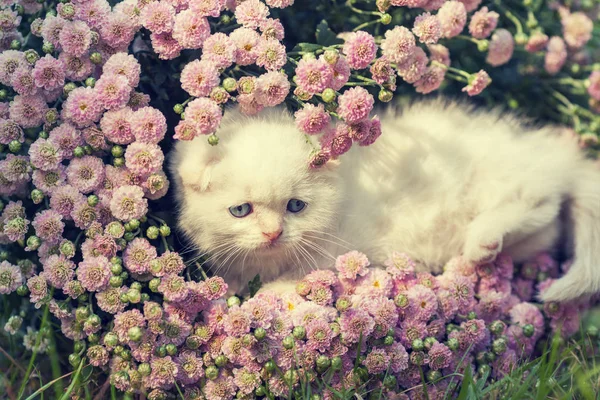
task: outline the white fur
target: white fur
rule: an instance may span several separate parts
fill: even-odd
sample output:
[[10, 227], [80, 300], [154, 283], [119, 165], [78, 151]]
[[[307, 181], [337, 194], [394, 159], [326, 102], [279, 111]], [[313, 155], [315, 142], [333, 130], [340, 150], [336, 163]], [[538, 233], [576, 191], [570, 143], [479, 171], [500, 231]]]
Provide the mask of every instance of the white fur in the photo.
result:
[[[180, 227], [199, 249], [212, 255], [212, 264], [237, 292], [257, 273], [276, 290], [288, 290], [292, 280], [302, 277], [310, 268], [332, 268], [334, 257], [352, 248], [366, 253], [374, 266], [382, 264], [393, 250], [405, 252], [418, 262], [422, 270], [438, 272], [451, 257], [461, 254], [474, 263], [493, 259], [499, 251], [507, 252], [518, 262], [530, 258], [538, 252], [555, 248], [563, 227], [561, 209], [566, 208], [573, 224], [575, 260], [569, 272], [544, 294], [544, 300], [566, 300], [600, 290], [600, 198], [600, 170], [583, 157], [575, 141], [551, 127], [527, 130], [514, 117], [494, 112], [472, 111], [467, 106], [436, 101], [414, 105], [399, 115], [390, 109], [382, 118], [383, 135], [370, 147], [356, 146], [338, 162], [328, 163], [324, 168], [312, 170], [305, 163], [312, 147], [295, 128], [291, 117], [281, 111], [267, 113], [261, 118], [248, 118], [235, 113], [221, 126], [219, 146], [210, 147], [203, 138], [177, 144], [172, 164], [181, 214]], [[232, 218], [227, 208], [246, 202], [253, 203], [255, 212], [242, 219]], [[282, 226], [283, 234], [274, 248], [264, 248], [265, 238], [261, 233]], [[286, 213], [287, 200], [295, 198], [308, 202], [307, 208], [298, 214]]]

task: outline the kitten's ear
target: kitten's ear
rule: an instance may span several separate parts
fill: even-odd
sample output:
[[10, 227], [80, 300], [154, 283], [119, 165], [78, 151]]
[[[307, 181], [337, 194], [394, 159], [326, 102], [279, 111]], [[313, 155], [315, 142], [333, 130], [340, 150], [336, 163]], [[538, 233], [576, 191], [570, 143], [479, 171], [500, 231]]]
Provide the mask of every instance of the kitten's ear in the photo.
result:
[[214, 167], [220, 160], [220, 158], [216, 156], [206, 157], [202, 158], [202, 156], [198, 157], [190, 156], [188, 155], [179, 166], [177, 172], [181, 179], [183, 186], [197, 192], [204, 192], [209, 190]]

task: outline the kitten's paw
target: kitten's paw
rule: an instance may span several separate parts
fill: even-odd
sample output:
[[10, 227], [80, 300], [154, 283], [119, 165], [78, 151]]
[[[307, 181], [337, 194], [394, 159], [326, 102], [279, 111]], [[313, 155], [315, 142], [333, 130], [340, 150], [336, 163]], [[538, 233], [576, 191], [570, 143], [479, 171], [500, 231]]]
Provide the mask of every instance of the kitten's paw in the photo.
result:
[[497, 255], [501, 252], [503, 240], [502, 237], [489, 238], [479, 235], [470, 235], [466, 242], [463, 255], [466, 260], [477, 265], [488, 263], [494, 261]]

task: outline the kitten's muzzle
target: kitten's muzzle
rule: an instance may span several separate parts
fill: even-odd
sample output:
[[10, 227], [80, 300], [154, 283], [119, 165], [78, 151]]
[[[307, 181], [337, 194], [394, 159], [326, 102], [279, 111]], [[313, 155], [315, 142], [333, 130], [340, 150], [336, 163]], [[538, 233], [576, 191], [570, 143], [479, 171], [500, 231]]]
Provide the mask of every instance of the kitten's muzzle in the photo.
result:
[[263, 236], [269, 240], [269, 244], [273, 244], [281, 235], [282, 233], [282, 229], [278, 229], [278, 230], [270, 232], [262, 232]]

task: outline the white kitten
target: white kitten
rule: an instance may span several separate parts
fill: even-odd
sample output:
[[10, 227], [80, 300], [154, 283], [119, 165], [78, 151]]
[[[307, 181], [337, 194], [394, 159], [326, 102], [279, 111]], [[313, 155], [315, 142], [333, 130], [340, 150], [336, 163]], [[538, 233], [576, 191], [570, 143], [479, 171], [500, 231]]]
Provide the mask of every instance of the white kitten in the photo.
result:
[[519, 262], [530, 258], [539, 252], [556, 248], [562, 229], [572, 225], [575, 261], [569, 272], [544, 294], [544, 300], [565, 300], [600, 291], [600, 210], [600, 170], [583, 156], [574, 140], [554, 128], [526, 129], [513, 117], [498, 113], [474, 112], [467, 106], [436, 101], [412, 106], [400, 115], [390, 110], [382, 119], [383, 135], [370, 147], [354, 147], [349, 153], [319, 169], [309, 169], [307, 159], [312, 147], [294, 126], [293, 119], [282, 111], [271, 111], [260, 117], [249, 118], [230, 111], [219, 132], [220, 144], [211, 148], [204, 138], [177, 143], [171, 166], [177, 188], [181, 229], [200, 250], [208, 254], [216, 272], [223, 276], [234, 291], [242, 290], [245, 283], [257, 274], [275, 290], [290, 290], [290, 282], [305, 275], [310, 268], [333, 268], [333, 257], [352, 249], [366, 253], [373, 265], [381, 265], [394, 250], [405, 252], [419, 263], [422, 270], [439, 272], [449, 259], [460, 254], [475, 264], [491, 260], [502, 250]]

